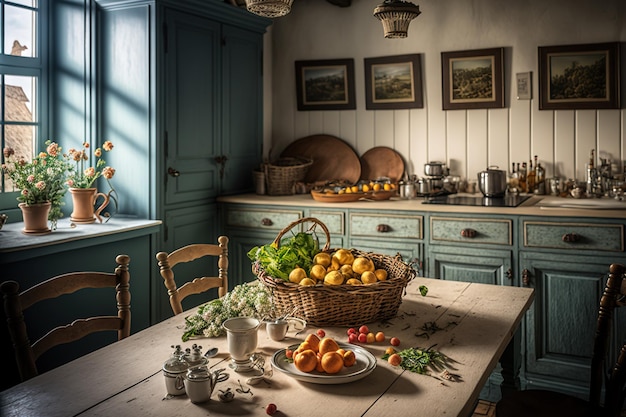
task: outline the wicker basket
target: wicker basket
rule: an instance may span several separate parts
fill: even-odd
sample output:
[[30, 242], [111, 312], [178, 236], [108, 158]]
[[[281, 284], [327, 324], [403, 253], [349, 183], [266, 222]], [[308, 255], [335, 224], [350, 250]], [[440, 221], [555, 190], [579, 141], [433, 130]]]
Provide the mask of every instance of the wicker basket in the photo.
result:
[[[415, 269], [403, 261], [399, 255], [394, 257], [351, 249], [355, 256], [364, 256], [370, 258], [377, 268], [386, 269], [388, 276], [387, 280], [372, 284], [359, 286], [345, 285], [326, 285], [304, 286], [268, 276], [258, 263], [254, 262], [253, 269], [261, 282], [270, 290], [275, 304], [280, 313], [290, 313], [305, 320], [310, 324], [318, 326], [352, 326], [395, 317], [402, 301], [402, 296], [407, 285], [416, 275]], [[326, 226], [316, 218], [306, 217], [291, 223], [277, 235], [274, 244], [279, 245], [283, 236], [287, 231], [304, 222], [312, 222], [320, 226], [326, 235], [326, 244], [322, 250], [330, 253], [334, 251], [329, 249], [330, 235]]]
[[314, 163], [311, 159], [288, 157], [281, 158], [273, 163], [269, 163], [265, 165], [265, 176], [268, 195], [291, 195], [295, 194], [295, 184], [304, 179], [310, 167]]
[[290, 12], [293, 0], [246, 0], [247, 10], [258, 15], [270, 18], [280, 17], [285, 15]]

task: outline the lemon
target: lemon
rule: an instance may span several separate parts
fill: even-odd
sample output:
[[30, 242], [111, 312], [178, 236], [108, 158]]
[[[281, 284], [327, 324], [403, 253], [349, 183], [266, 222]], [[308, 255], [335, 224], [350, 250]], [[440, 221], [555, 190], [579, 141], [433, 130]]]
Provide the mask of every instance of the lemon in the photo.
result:
[[330, 271], [324, 278], [324, 284], [329, 285], [339, 285], [343, 284], [344, 278], [342, 274], [338, 271]]
[[289, 277], [289, 281], [297, 284], [298, 283], [303, 279], [308, 277], [307, 276], [306, 271], [302, 268], [295, 268], [290, 272]]
[[318, 280], [323, 280], [325, 275], [326, 275], [326, 269], [323, 265], [319, 264], [314, 264], [311, 268], [309, 275], [311, 279]]
[[339, 266], [349, 264], [347, 265], [351, 265], [354, 260], [354, 257], [350, 250], [346, 249], [339, 249], [333, 254], [332, 258], [337, 260], [339, 264]]
[[313, 260], [313, 264], [318, 264], [327, 267], [331, 264], [331, 257], [329, 253], [323, 252], [319, 252], [314, 256]]
[[361, 281], [365, 284], [371, 284], [377, 282], [377, 278], [374, 272], [370, 271], [365, 271], [361, 276]]
[[383, 185], [383, 189], [386, 191], [390, 191], [392, 189], [392, 185], [388, 183], [386, 183]]
[[375, 183], [372, 188], [373, 188], [373, 191], [380, 191], [381, 189], [381, 184], [379, 183]]
[[355, 185], [351, 187], [352, 194], [353, 193], [358, 193], [359, 191], [359, 187]]
[[354, 272], [352, 267], [353, 266], [345, 264], [347, 265], [342, 265], [339, 270], [345, 277], [350, 278], [354, 277], [355, 272]]
[[316, 283], [313, 279], [309, 278], [304, 278], [298, 283], [301, 285], [308, 286], [312, 286], [316, 285]]
[[376, 269], [374, 272], [378, 280], [379, 281], [383, 281], [387, 279], [387, 271], [383, 269]]
[[355, 286], [358, 285], [363, 285], [363, 284], [359, 279], [355, 278], [351, 278], [346, 281], [346, 284]]
[[362, 192], [364, 192], [365, 193], [370, 191], [370, 186], [367, 184], [363, 184], [362, 187]]
[[366, 271], [374, 271], [375, 269], [374, 263], [370, 259], [363, 257], [358, 257], [353, 261], [352, 268], [356, 274], [360, 275], [362, 274]]

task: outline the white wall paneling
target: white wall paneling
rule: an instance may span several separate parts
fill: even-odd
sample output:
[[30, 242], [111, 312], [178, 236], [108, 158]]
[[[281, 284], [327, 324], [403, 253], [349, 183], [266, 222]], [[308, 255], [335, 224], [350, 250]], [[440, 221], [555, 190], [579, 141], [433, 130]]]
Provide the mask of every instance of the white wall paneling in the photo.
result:
[[[423, 163], [433, 160], [442, 160], [449, 164], [453, 173], [471, 179], [490, 164], [509, 170], [512, 162], [526, 162], [537, 154], [548, 175], [583, 179], [590, 149], [595, 149], [598, 156], [617, 160], [620, 171], [626, 158], [624, 125], [626, 118], [624, 110], [538, 110], [538, 76], [537, 59], [539, 46], [626, 41], [626, 3], [622, 0], [550, 0], [530, 0], [523, 2], [504, 2], [480, 0], [411, 0], [420, 6], [422, 14], [411, 22], [407, 39], [384, 39], [381, 23], [371, 15], [379, 0], [355, 0], [350, 7], [340, 8], [320, 0], [296, 0], [289, 15], [275, 20], [271, 31], [272, 49], [271, 95], [272, 128], [265, 149], [273, 148], [274, 157], [290, 142], [308, 135], [322, 133], [335, 135], [349, 142], [360, 155], [374, 146], [388, 146], [397, 150], [406, 160], [408, 173], [423, 176]], [[441, 51], [505, 47], [505, 109], [443, 111], [441, 95]], [[407, 110], [365, 110], [364, 58], [416, 53], [422, 56], [424, 108]], [[341, 111], [296, 111], [294, 60], [354, 58], [357, 110]], [[532, 71], [532, 100], [516, 100], [515, 73]], [[625, 82], [623, 67], [620, 78]]]

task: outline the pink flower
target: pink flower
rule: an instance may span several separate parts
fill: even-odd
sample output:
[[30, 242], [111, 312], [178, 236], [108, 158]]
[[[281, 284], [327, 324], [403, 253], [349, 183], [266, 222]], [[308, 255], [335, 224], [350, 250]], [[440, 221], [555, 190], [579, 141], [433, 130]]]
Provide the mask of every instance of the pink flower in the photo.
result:
[[108, 166], [103, 169], [102, 174], [106, 179], [110, 179], [114, 176], [115, 172], [115, 169], [111, 167]]
[[85, 142], [84, 141], [83, 146], [86, 150], [87, 149], [90, 147], [89, 143]]
[[28, 180], [26, 181], [30, 183], [34, 182], [35, 176], [34, 178], [34, 174], [33, 176], [32, 174], [28, 176], [26, 180]]
[[59, 149], [58, 144], [53, 142], [54, 143], [50, 143], [47, 148], [47, 153], [53, 157], [55, 157], [58, 155]]
[[97, 148], [94, 152], [94, 155], [99, 158], [101, 157], [102, 153], [102, 152], [101, 148]]
[[38, 156], [40, 158], [46, 158], [47, 155], [46, 152], [40, 152]]
[[29, 193], [27, 189], [23, 189], [21, 193], [23, 196], [27, 196]]
[[4, 156], [5, 158], [9, 158], [11, 156], [15, 154], [15, 152], [13, 148], [9, 147], [5, 147], [3, 151]]
[[46, 188], [46, 185], [44, 181], [40, 181], [36, 183], [35, 186], [37, 189], [42, 190]]
[[112, 150], [114, 146], [111, 141], [105, 141], [103, 145], [103, 149], [106, 151], [110, 151]]
[[94, 168], [93, 167], [89, 167], [84, 171], [84, 175], [87, 177], [94, 177], [96, 173]]
[[68, 179], [66, 182], [69, 187], [71, 187], [75, 184], [74, 183], [73, 179]]

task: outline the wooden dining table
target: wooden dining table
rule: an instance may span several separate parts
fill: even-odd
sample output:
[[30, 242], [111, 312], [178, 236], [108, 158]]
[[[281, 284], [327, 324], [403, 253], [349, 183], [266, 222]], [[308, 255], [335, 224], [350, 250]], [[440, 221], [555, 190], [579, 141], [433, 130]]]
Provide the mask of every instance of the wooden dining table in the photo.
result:
[[[196, 309], [189, 310], [64, 365], [0, 392], [0, 415], [25, 417], [78, 416], [183, 416], [187, 417], [204, 416], [265, 415], [265, 407], [271, 403], [277, 405], [277, 416], [403, 416], [407, 415], [461, 417], [470, 417], [483, 387], [512, 339], [533, 299], [533, 289], [433, 279], [418, 277], [409, 282], [396, 318], [367, 324], [371, 332], [383, 331], [386, 341], [359, 344], [376, 358], [376, 367], [367, 376], [337, 384], [304, 382], [273, 367], [270, 378], [255, 385], [246, 384], [249, 375], [231, 370], [226, 337], [194, 339], [183, 343], [181, 339], [186, 317]], [[210, 400], [200, 404], [192, 403], [186, 395], [167, 396], [162, 367], [173, 351], [172, 345], [180, 344], [185, 349], [194, 343], [201, 345], [204, 350], [217, 346], [218, 354], [209, 360], [208, 366], [213, 370], [223, 368], [230, 378], [217, 384]], [[399, 350], [417, 346], [436, 350], [449, 358], [448, 378], [436, 371], [420, 374], [392, 365], [382, 358], [393, 336], [400, 340]], [[259, 329], [256, 353], [267, 358], [265, 372], [274, 353], [300, 342], [310, 333], [316, 332], [320, 327], [310, 325], [301, 330], [290, 330], [284, 340], [274, 341], [269, 338], [263, 325]], [[326, 335], [347, 344], [347, 327], [323, 327]], [[231, 402], [220, 402], [217, 393], [230, 389], [235, 395]], [[425, 297], [420, 294], [420, 285], [429, 288]]]

